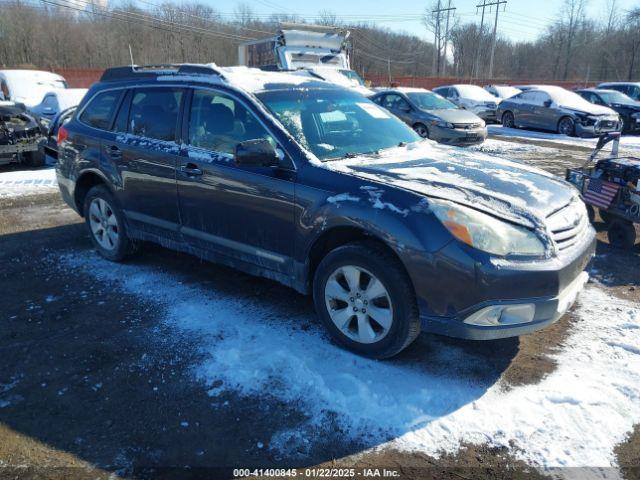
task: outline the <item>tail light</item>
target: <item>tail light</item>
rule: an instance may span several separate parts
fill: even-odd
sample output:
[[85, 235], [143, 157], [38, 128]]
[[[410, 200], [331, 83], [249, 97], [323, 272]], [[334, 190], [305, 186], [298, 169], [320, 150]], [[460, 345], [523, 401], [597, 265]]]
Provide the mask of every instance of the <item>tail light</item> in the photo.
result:
[[57, 144], [60, 145], [65, 141], [68, 139], [68, 131], [64, 126], [60, 126], [58, 131], [57, 140]]

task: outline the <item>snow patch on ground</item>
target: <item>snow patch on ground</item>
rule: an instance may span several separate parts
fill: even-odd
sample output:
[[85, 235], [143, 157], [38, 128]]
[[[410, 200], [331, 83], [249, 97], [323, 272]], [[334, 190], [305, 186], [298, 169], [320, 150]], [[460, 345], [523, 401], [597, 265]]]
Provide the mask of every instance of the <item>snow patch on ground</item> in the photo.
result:
[[25, 195], [50, 193], [58, 190], [58, 186], [54, 167], [37, 170], [24, 170], [4, 172], [0, 171], [0, 198], [11, 197], [16, 197]]
[[[110, 264], [90, 252], [62, 257], [61, 266], [79, 268], [103, 281], [119, 283], [120, 288], [154, 303], [166, 298], [164, 322], [175, 328], [176, 333], [197, 340], [203, 355], [200, 363], [193, 365], [193, 374], [214, 397], [229, 389], [244, 395], [278, 399], [299, 405], [307, 416], [306, 422], [291, 430], [276, 431], [268, 444], [268, 448], [292, 451], [291, 445], [308, 443], [331, 420], [356, 437], [376, 445], [392, 439], [387, 445], [409, 451], [418, 450], [433, 456], [456, 451], [462, 442], [514, 445], [514, 455], [538, 466], [614, 466], [613, 448], [640, 420], [640, 356], [635, 347], [640, 344], [640, 312], [639, 306], [610, 297], [593, 285], [582, 294], [573, 331], [557, 358], [559, 368], [538, 384], [504, 391], [497, 382], [497, 375], [480, 378], [469, 374], [470, 369], [482, 364], [482, 357], [433, 339], [434, 352], [427, 353], [447, 368], [431, 369], [429, 362], [421, 365], [400, 360], [381, 362], [360, 358], [332, 345], [309, 311], [292, 318], [286, 317], [267, 301], [236, 296], [193, 285], [182, 285], [178, 277], [147, 267]], [[311, 324], [305, 331], [300, 326]]]
[[[561, 145], [576, 146], [580, 146], [588, 148], [595, 148], [598, 138], [586, 138], [570, 137], [556, 133], [510, 128], [506, 128], [500, 125], [488, 125], [488, 130], [490, 137], [501, 137], [499, 136], [518, 138], [540, 140]], [[637, 155], [640, 151], [640, 136], [634, 135], [625, 135], [621, 137], [620, 144], [621, 153], [628, 152]], [[607, 146], [604, 151], [609, 151], [611, 146]]]

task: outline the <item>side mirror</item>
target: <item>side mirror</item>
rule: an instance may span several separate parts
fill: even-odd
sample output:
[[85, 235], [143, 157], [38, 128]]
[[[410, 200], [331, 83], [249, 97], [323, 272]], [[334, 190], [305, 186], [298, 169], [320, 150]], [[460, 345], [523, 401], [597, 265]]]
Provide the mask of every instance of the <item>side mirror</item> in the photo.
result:
[[552, 100], [548, 100], [543, 103], [544, 107], [548, 108], [551, 107], [552, 103], [553, 103]]
[[279, 165], [280, 159], [273, 145], [267, 139], [257, 139], [244, 141], [238, 144], [235, 149], [235, 161], [237, 165], [243, 166], [266, 167], [274, 167]]

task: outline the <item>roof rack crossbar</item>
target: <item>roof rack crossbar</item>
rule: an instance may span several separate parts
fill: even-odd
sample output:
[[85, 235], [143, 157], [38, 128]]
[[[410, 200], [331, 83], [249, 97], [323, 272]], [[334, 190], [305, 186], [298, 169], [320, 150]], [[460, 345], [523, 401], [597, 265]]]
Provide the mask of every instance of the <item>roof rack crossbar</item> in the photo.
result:
[[109, 68], [102, 74], [101, 81], [112, 81], [130, 79], [154, 78], [160, 75], [191, 75], [195, 74], [206, 75], [216, 75], [224, 79], [222, 72], [213, 64], [159, 64], [155, 65], [133, 65]]

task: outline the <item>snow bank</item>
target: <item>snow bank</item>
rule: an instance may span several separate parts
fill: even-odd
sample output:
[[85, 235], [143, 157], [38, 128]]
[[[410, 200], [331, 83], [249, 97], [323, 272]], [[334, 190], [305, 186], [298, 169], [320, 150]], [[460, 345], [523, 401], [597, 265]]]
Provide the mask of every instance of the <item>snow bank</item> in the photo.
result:
[[38, 170], [28, 170], [5, 172], [0, 172], [0, 198], [15, 197], [26, 195], [51, 193], [58, 190], [58, 186], [54, 168], [50, 168]]
[[431, 337], [424, 337], [426, 362], [400, 360], [381, 362], [360, 358], [331, 345], [310, 311], [291, 316], [282, 314], [267, 298], [227, 294], [195, 285], [183, 286], [175, 276], [136, 266], [110, 264], [91, 253], [62, 257], [61, 265], [79, 268], [103, 281], [116, 282], [125, 290], [155, 303], [166, 299], [164, 321], [178, 333], [198, 342], [203, 353], [201, 363], [193, 365], [193, 374], [213, 396], [229, 389], [243, 395], [277, 399], [298, 405], [308, 418], [295, 429], [276, 431], [267, 446], [292, 452], [334, 422], [355, 437], [373, 446], [383, 444], [410, 451], [418, 450], [437, 457], [442, 451], [455, 452], [462, 442], [489, 443], [510, 446], [516, 456], [538, 466], [609, 466], [615, 464], [613, 449], [640, 419], [640, 327], [640, 311], [637, 306], [611, 297], [592, 285], [583, 293], [572, 334], [557, 357], [558, 369], [537, 385], [517, 387], [505, 393], [497, 383], [499, 371], [478, 375], [478, 369], [489, 369], [483, 357]]

